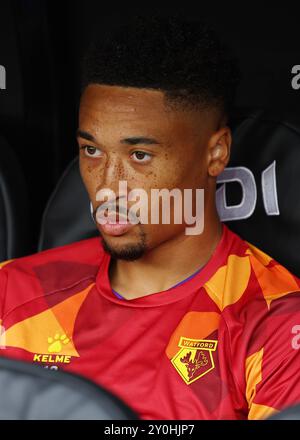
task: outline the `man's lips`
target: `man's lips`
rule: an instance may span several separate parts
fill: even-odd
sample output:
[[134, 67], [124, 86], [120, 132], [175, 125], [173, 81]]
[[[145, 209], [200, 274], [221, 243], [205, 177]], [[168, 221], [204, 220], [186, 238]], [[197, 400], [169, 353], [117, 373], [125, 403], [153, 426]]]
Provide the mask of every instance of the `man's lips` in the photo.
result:
[[105, 234], [113, 236], [119, 236], [124, 234], [136, 224], [131, 223], [128, 218], [123, 216], [119, 216], [119, 214], [114, 215], [110, 215], [106, 217], [106, 222], [105, 224], [101, 224], [99, 225], [101, 229]]

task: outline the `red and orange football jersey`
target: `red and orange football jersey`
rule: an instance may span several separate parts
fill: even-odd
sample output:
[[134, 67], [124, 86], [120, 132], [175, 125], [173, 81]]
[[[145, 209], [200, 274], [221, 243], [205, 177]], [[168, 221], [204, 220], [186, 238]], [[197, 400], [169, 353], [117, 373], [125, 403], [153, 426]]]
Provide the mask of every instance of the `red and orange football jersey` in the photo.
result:
[[297, 334], [300, 323], [300, 297], [299, 280], [274, 260], [230, 231], [223, 225], [223, 235], [212, 257], [202, 270], [184, 282], [168, 290], [130, 300], [118, 298], [111, 290], [108, 273], [110, 256], [103, 251], [99, 237], [90, 239], [3, 263], [0, 272], [0, 314], [3, 330], [1, 355], [38, 364], [45, 368], [62, 369], [85, 376], [111, 391], [126, 403], [143, 419], [251, 419], [264, 418], [277, 411], [300, 401], [300, 353]]

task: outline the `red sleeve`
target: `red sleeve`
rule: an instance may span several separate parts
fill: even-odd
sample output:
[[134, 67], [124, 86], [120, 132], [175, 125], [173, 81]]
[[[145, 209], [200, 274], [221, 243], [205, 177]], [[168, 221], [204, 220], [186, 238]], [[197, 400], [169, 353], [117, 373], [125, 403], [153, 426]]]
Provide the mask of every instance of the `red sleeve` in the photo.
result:
[[0, 263], [0, 325], [1, 323], [3, 318], [4, 310], [4, 305], [6, 294], [7, 278], [7, 274], [3, 269], [4, 266], [6, 262], [2, 263]]
[[269, 306], [269, 312], [266, 318], [264, 325], [258, 328], [257, 337], [264, 342], [257, 346], [256, 351], [246, 358], [246, 363], [245, 367], [246, 375], [246, 395], [249, 407], [248, 419], [254, 419], [265, 418], [275, 412], [300, 402], [300, 292], [294, 292], [285, 295], [272, 301]]
[[5, 310], [5, 304], [7, 285], [7, 273], [3, 268], [6, 263], [5, 261], [4, 263], [0, 263], [0, 347], [5, 346], [4, 333], [5, 330], [2, 325], [2, 321], [4, 316]]

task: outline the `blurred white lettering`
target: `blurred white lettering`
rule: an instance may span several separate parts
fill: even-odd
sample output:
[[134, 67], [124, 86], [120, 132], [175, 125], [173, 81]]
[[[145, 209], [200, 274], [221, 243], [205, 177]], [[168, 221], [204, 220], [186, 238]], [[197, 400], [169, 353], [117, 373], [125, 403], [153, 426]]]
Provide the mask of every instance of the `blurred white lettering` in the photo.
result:
[[0, 89], [2, 89], [2, 90], [6, 89], [6, 70], [4, 66], [2, 65], [0, 65]]
[[293, 89], [298, 90], [300, 87], [300, 65], [294, 65], [292, 68], [291, 73], [296, 75], [292, 78], [291, 83]]
[[296, 350], [298, 350], [300, 347], [300, 325], [294, 325], [291, 332], [296, 335], [292, 339], [292, 348]]

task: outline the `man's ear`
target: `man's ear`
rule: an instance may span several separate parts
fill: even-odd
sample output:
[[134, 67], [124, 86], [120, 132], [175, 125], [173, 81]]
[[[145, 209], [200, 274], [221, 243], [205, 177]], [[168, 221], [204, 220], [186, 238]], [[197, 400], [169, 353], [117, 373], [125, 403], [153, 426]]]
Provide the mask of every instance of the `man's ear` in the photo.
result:
[[222, 172], [229, 162], [232, 139], [231, 131], [229, 127], [226, 126], [221, 128], [211, 136], [208, 146], [208, 174], [213, 177], [217, 177]]

